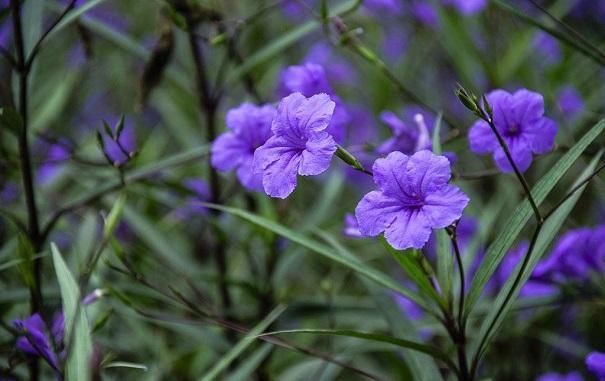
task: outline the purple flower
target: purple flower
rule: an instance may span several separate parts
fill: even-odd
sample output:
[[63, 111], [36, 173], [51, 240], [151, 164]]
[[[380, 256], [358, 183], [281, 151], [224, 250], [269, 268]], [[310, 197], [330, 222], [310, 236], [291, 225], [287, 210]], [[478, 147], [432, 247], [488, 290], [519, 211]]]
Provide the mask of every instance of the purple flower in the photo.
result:
[[451, 175], [449, 162], [444, 156], [437, 156], [427, 150], [422, 150], [409, 157], [400, 152], [393, 152], [383, 159], [377, 159], [373, 166], [373, 178], [379, 190], [368, 193], [357, 205], [356, 214], [361, 233], [367, 236], [376, 236], [383, 232], [388, 243], [396, 249], [422, 248], [428, 240], [432, 229], [445, 228], [461, 217], [463, 211], [470, 199], [458, 188], [448, 184]]
[[352, 238], [362, 238], [363, 236], [360, 231], [358, 226], [357, 220], [353, 214], [347, 213], [344, 220], [344, 226], [342, 234], [347, 237]]
[[599, 381], [605, 381], [605, 353], [597, 352], [592, 352], [586, 357], [585, 362], [588, 369], [591, 372], [597, 377]]
[[302, 65], [290, 66], [281, 74], [278, 90], [279, 95], [283, 97], [295, 92], [299, 92], [306, 97], [310, 97], [314, 95], [324, 93], [329, 95], [335, 103], [335, 109], [329, 126], [327, 132], [331, 134], [337, 142], [342, 143], [345, 135], [345, 127], [350, 121], [350, 117], [340, 98], [335, 95], [329, 83], [324, 66], [308, 62]]
[[255, 150], [266, 142], [271, 136], [271, 124], [275, 114], [275, 109], [272, 105], [256, 106], [247, 102], [236, 108], [229, 110], [226, 117], [226, 124], [229, 131], [222, 134], [213, 142], [211, 150], [211, 159], [213, 167], [220, 171], [236, 170], [238, 179], [243, 186], [251, 190], [262, 191], [262, 175], [253, 172], [253, 162]]
[[579, 372], [571, 372], [566, 374], [562, 374], [551, 372], [543, 374], [536, 379], [536, 381], [583, 381], [583, 378]]
[[434, 124], [434, 117], [419, 106], [408, 106], [402, 111], [403, 119], [392, 112], [388, 111], [382, 112], [380, 115], [381, 120], [392, 130], [393, 137], [382, 143], [377, 149], [378, 153], [384, 155], [394, 151], [399, 151], [405, 154], [409, 155], [424, 149], [431, 149], [432, 145], [431, 140], [431, 134]]
[[[105, 151], [111, 160], [115, 163], [121, 164], [127, 162], [136, 151], [136, 138], [135, 131], [129, 118], [124, 118], [124, 127], [117, 142], [105, 135], [103, 136], [105, 148]], [[117, 123], [111, 123], [107, 122], [112, 125], [115, 133], [115, 128], [117, 127]]]
[[584, 106], [584, 102], [580, 93], [572, 86], [567, 85], [560, 89], [557, 94], [557, 104], [559, 108], [566, 118], [572, 119], [576, 116], [583, 110]]
[[415, 0], [411, 5], [411, 14], [421, 23], [429, 27], [436, 26], [438, 22], [438, 16], [437, 12], [435, 8], [431, 3], [425, 1], [421, 1]]
[[318, 94], [308, 98], [300, 93], [294, 93], [281, 100], [271, 127], [274, 134], [267, 142], [256, 150], [254, 154], [254, 170], [262, 174], [262, 181], [265, 192], [272, 197], [284, 198], [291, 194], [297, 183], [297, 174], [304, 176], [321, 174], [328, 169], [333, 155], [337, 147], [333, 137], [326, 131], [334, 112], [335, 104], [327, 94]]
[[[557, 39], [545, 32], [541, 31], [535, 35], [533, 42], [534, 47], [542, 57], [541, 62], [551, 65], [560, 62], [562, 58], [562, 54], [561, 47]], [[545, 58], [546, 60], [542, 59]]]
[[70, 160], [70, 153], [67, 147], [67, 143], [59, 143], [55, 144], [51, 144], [48, 149], [44, 163], [40, 165], [37, 171], [37, 181], [47, 184], [55, 178], [65, 161]]
[[[492, 107], [495, 126], [507, 145], [513, 159], [519, 170], [523, 172], [528, 169], [532, 161], [532, 154], [544, 154], [552, 149], [557, 131], [555, 122], [543, 116], [544, 112], [544, 101], [542, 95], [523, 89], [511, 94], [503, 90], [496, 90], [487, 94], [487, 100]], [[494, 161], [500, 170], [504, 172], [513, 172], [512, 167], [497, 139], [487, 122], [479, 119], [471, 128], [469, 132], [470, 150], [478, 154], [485, 154], [492, 153]]]
[[314, 44], [308, 52], [304, 59], [304, 63], [314, 63], [323, 66], [325, 70], [326, 76], [336, 83], [349, 84], [356, 81], [357, 75], [353, 66], [346, 60], [339, 56], [330, 44], [322, 41]]
[[450, 5], [457, 9], [461, 14], [466, 15], [471, 15], [475, 14], [479, 12], [485, 8], [487, 4], [487, 0], [444, 0], [445, 5]]
[[407, 316], [410, 320], [417, 321], [421, 319], [424, 315], [423, 311], [417, 304], [406, 297], [400, 294], [396, 293], [392, 293], [393, 297], [399, 308], [405, 312]]
[[18, 337], [16, 344], [16, 348], [20, 351], [30, 356], [41, 357], [55, 370], [59, 373], [60, 369], [57, 354], [54, 350], [63, 347], [64, 327], [64, 318], [62, 313], [55, 314], [50, 331], [39, 314], [36, 313], [25, 319], [18, 319], [13, 322], [14, 327], [23, 335]]

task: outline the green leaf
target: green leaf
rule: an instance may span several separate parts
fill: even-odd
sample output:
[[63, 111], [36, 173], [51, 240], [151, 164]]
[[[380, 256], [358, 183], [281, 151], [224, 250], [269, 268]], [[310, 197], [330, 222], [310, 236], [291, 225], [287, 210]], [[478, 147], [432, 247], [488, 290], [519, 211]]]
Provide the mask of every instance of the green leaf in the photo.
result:
[[216, 365], [209, 370], [200, 381], [210, 381], [216, 379], [220, 374], [224, 370], [242, 353], [256, 340], [258, 336], [278, 318], [285, 310], [285, 306], [277, 306], [274, 310], [269, 313], [264, 319], [248, 332], [248, 334], [240, 341], [216, 363]]
[[441, 137], [440, 136], [442, 124], [443, 114], [442, 112], [439, 112], [436, 119], [432, 138], [432, 146], [433, 152], [437, 155], [441, 155], [442, 153]]
[[64, 314], [65, 318], [65, 341], [67, 348], [66, 371], [67, 377], [67, 381], [90, 380], [90, 372], [89, 363], [92, 353], [92, 343], [88, 321], [81, 300], [81, 295], [76, 281], [64, 261], [59, 251], [53, 242], [51, 248], [54, 266], [60, 288]]
[[0, 108], [0, 127], [5, 128], [14, 133], [18, 133], [22, 127], [22, 120], [20, 115], [17, 111], [12, 108]]
[[129, 362], [119, 361], [114, 361], [103, 365], [103, 368], [124, 368], [140, 370], [146, 372], [148, 371], [148, 367], [146, 365], [142, 364]]
[[126, 200], [126, 194], [122, 192], [112, 207], [105, 221], [105, 224], [103, 232], [103, 238], [106, 239], [113, 235], [113, 231], [114, 232], [122, 215]]
[[318, 329], [296, 329], [292, 330], [286, 330], [270, 332], [265, 334], [259, 335], [259, 337], [266, 336], [272, 336], [284, 334], [307, 334], [326, 335], [352, 337], [371, 341], [391, 344], [403, 348], [409, 349], [429, 355], [447, 364], [452, 369], [456, 368], [454, 364], [447, 354], [441, 352], [438, 348], [423, 344], [407, 340], [397, 338], [382, 334], [348, 330]]
[[437, 250], [437, 278], [443, 295], [445, 295], [446, 300], [451, 299], [452, 283], [452, 273], [454, 272], [453, 257], [449, 238], [447, 233], [444, 229], [440, 229], [436, 231], [435, 230], [437, 242], [436, 252]]
[[[521, 276], [520, 280], [513, 290], [514, 281], [519, 273], [521, 266], [520, 260], [515, 269], [510, 275], [505, 284], [498, 294], [495, 300], [491, 305], [489, 312], [481, 327], [479, 337], [483, 338], [485, 335], [489, 335], [486, 341], [486, 345], [490, 341], [498, 330], [522, 288], [530, 277], [534, 269], [546, 251], [557, 237], [558, 232], [575, 206], [587, 184], [585, 184], [565, 202], [551, 216], [544, 224], [539, 234], [534, 248], [527, 266]], [[603, 152], [599, 152], [578, 178], [572, 187], [572, 189], [593, 172], [597, 165]], [[512, 291], [512, 297], [506, 300], [507, 295]]]
[[227, 381], [245, 381], [253, 379], [253, 373], [258, 367], [269, 355], [273, 349], [273, 345], [269, 343], [266, 343], [262, 345], [236, 368], [236, 369], [224, 379]]
[[[66, 27], [75, 22], [82, 16], [87, 12], [107, 0], [89, 0], [84, 4], [71, 11], [53, 30], [48, 36], [47, 38], [49, 38]], [[58, 12], [62, 12], [65, 7], [62, 5], [55, 2], [54, 4], [47, 2], [50, 4], [46, 4], [52, 9]]]
[[201, 204], [239, 217], [253, 224], [260, 226], [303, 246], [310, 250], [350, 269], [362, 275], [387, 288], [397, 292], [407, 297], [421, 306], [427, 308], [426, 303], [421, 297], [414, 292], [404, 287], [399, 283], [387, 275], [371, 268], [357, 259], [346, 259], [335, 253], [329, 248], [306, 236], [296, 232], [282, 225], [246, 211], [236, 208], [206, 203]]
[[[466, 302], [467, 309], [466, 314], [470, 312], [480, 297], [486, 284], [528, 221], [533, 215], [531, 207], [527, 199], [526, 199], [512, 211], [509, 219], [501, 225], [502, 229], [497, 237], [489, 247], [481, 264], [473, 280]], [[541, 204], [559, 181], [585, 150], [605, 129], [605, 121], [602, 120], [595, 125], [567, 152], [555, 164], [548, 173], [544, 175], [531, 192], [537, 204]]]
[[[277, 55], [317, 29], [321, 27], [322, 22], [314, 19], [305, 23], [282, 35], [273, 41], [269, 42], [260, 50], [246, 58], [245, 62], [240, 66], [234, 69], [226, 81], [227, 85], [237, 82], [240, 78], [259, 66], [267, 62]], [[330, 17], [338, 16], [342, 16], [356, 9], [360, 2], [357, 0], [348, 0], [334, 7], [334, 11], [330, 12]]]

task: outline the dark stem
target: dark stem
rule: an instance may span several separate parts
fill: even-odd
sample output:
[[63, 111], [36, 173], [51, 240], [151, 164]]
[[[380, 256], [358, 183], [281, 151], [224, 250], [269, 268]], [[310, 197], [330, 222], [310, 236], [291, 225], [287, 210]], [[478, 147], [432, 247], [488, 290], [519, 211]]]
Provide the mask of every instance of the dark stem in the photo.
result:
[[456, 226], [452, 229], [447, 229], [454, 248], [455, 256], [458, 268], [460, 280], [459, 306], [458, 311], [458, 327], [464, 337], [465, 329], [464, 309], [465, 299], [465, 275], [464, 268], [461, 255], [458, 244], [457, 237]]
[[[22, 121], [22, 125], [18, 135], [19, 153], [24, 190], [28, 219], [28, 236], [35, 254], [40, 250], [42, 243], [40, 239], [40, 232], [35, 194], [35, 188], [28, 139], [28, 83], [29, 69], [26, 65], [25, 56], [25, 50], [21, 20], [20, 0], [11, 0], [12, 14], [15, 46], [17, 54], [16, 59], [17, 65], [16, 69], [19, 77], [19, 111]], [[31, 307], [32, 313], [41, 311], [43, 306], [41, 287], [42, 259], [34, 262], [33, 274], [34, 278], [34, 283], [31, 293]]]
[[488, 339], [496, 323], [506, 306], [510, 301], [517, 287], [521, 281], [521, 279], [528, 265], [530, 260], [543, 224], [541, 221], [536, 227], [527, 251], [520, 269], [514, 281], [498, 311], [488, 327], [485, 334], [483, 336], [473, 359], [471, 369], [471, 374], [473, 378], [478, 368], [478, 364], [483, 354]]
[[[216, 115], [218, 104], [218, 100], [214, 96], [207, 76], [202, 47], [198, 42], [195, 33], [196, 24], [192, 20], [188, 20], [188, 27], [189, 31], [188, 36], [189, 44], [195, 68], [196, 79], [196, 83], [199, 94], [199, 107], [205, 115], [208, 142], [213, 142], [217, 136], [216, 125]], [[213, 253], [218, 272], [218, 277], [219, 291], [222, 302], [223, 308], [228, 311], [231, 307], [231, 299], [226, 279], [228, 270], [225, 245], [220, 236], [216, 238]], [[212, 166], [211, 161], [208, 159], [208, 168], [210, 180], [211, 196], [212, 203], [218, 203], [221, 195], [221, 189], [218, 174]], [[216, 210], [211, 211], [215, 216], [221, 213]]]
[[497, 129], [492, 117], [486, 114], [485, 111], [481, 110], [482, 114], [482, 119], [487, 122], [490, 127], [496, 136], [498, 141], [514, 171], [516, 176], [521, 184], [526, 194], [530, 204], [532, 208], [538, 224], [542, 224], [543, 220], [538, 207], [531, 193], [530, 187], [525, 178], [518, 168], [514, 161], [506, 143]]

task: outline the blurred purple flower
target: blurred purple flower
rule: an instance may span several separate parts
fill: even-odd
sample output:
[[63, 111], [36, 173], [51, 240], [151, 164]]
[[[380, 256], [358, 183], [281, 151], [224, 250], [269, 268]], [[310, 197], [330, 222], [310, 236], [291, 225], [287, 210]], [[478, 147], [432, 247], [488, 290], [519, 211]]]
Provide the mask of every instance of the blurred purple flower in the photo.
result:
[[377, 148], [377, 152], [382, 155], [395, 151], [399, 151], [409, 155], [420, 150], [427, 149], [431, 149], [431, 133], [434, 127], [435, 119], [433, 115], [422, 108], [418, 106], [408, 106], [402, 110], [402, 118], [390, 111], [385, 111], [380, 114], [381, 119], [392, 131], [393, 137], [385, 141]]
[[417, 321], [421, 319], [424, 315], [423, 311], [417, 304], [406, 297], [400, 294], [396, 293], [392, 293], [393, 297], [400, 309], [404, 311], [409, 319], [413, 321]]
[[249, 103], [245, 103], [227, 112], [226, 124], [229, 131], [222, 134], [213, 142], [211, 150], [211, 160], [213, 167], [220, 171], [236, 170], [237, 176], [241, 184], [248, 189], [256, 191], [263, 191], [262, 174], [253, 172], [254, 151], [266, 142], [272, 136], [271, 124], [275, 115], [275, 109], [272, 105], [256, 106]]
[[343, 235], [350, 238], [362, 238], [363, 236], [359, 230], [359, 226], [356, 219], [354, 214], [350, 213], [345, 214], [344, 222]]
[[460, 13], [464, 15], [472, 15], [477, 13], [483, 10], [487, 6], [488, 0], [444, 0], [444, 4], [449, 5], [455, 8]]
[[[108, 136], [103, 136], [105, 147], [105, 151], [113, 163], [117, 163], [122, 164], [129, 160], [130, 156], [135, 153], [137, 148], [135, 130], [129, 118], [124, 118], [124, 127], [117, 142], [112, 139]], [[113, 118], [116, 120], [111, 120], [112, 124], [108, 119], [109, 126], [113, 126], [115, 134], [115, 127], [117, 124], [118, 118]]]
[[263, 145], [254, 152], [254, 170], [262, 174], [264, 191], [270, 196], [280, 198], [286, 198], [295, 189], [297, 182], [297, 174], [304, 176], [321, 174], [328, 169], [333, 155], [337, 147], [333, 137], [326, 131], [333, 115], [335, 104], [327, 94], [318, 94], [308, 98], [300, 93], [294, 93], [281, 100], [271, 128], [274, 135]]
[[597, 352], [592, 352], [586, 357], [585, 362], [588, 369], [592, 373], [597, 377], [599, 381], [605, 381], [605, 353]]
[[66, 145], [69, 143], [62, 142], [54, 144], [49, 144], [42, 141], [41, 145], [47, 148], [46, 156], [42, 164], [37, 169], [36, 180], [43, 184], [47, 184], [53, 180], [60, 170], [65, 161], [69, 160], [70, 156], [69, 150]]
[[310, 49], [304, 59], [304, 63], [314, 63], [323, 66], [327, 77], [335, 83], [345, 84], [349, 85], [353, 83], [357, 80], [357, 74], [354, 67], [346, 60], [339, 56], [333, 47], [327, 42], [322, 41], [314, 44]]
[[410, 13], [421, 23], [429, 27], [433, 27], [437, 25], [439, 20], [437, 11], [434, 6], [430, 3], [423, 0], [414, 0], [410, 6]]
[[184, 205], [178, 208], [173, 212], [175, 217], [180, 220], [185, 220], [192, 217], [205, 215], [208, 213], [208, 209], [199, 203], [202, 202], [209, 202], [212, 200], [210, 187], [208, 185], [204, 180], [197, 178], [191, 178], [185, 180], [183, 183], [185, 187], [190, 193], [186, 200]]
[[60, 372], [60, 368], [58, 358], [59, 357], [54, 348], [60, 349], [63, 345], [64, 329], [64, 318], [62, 313], [55, 314], [50, 331], [39, 314], [36, 313], [25, 319], [18, 319], [13, 322], [14, 327], [18, 330], [21, 335], [17, 338], [16, 348], [20, 351], [30, 356], [38, 357], [42, 357], [55, 371]]
[[582, 97], [580, 93], [571, 85], [567, 85], [560, 89], [557, 94], [557, 104], [559, 108], [566, 118], [572, 119], [580, 113], [584, 108], [584, 102]]
[[463, 211], [470, 199], [458, 188], [448, 184], [451, 175], [449, 162], [444, 156], [437, 156], [427, 150], [422, 150], [409, 157], [400, 152], [393, 152], [383, 159], [376, 160], [373, 167], [374, 180], [379, 189], [366, 194], [356, 207], [356, 215], [361, 233], [367, 236], [376, 236], [383, 232], [388, 243], [396, 249], [422, 248], [428, 240], [432, 229], [445, 228], [461, 217]]
[[342, 143], [345, 136], [345, 127], [350, 121], [350, 117], [346, 108], [338, 96], [335, 95], [329, 83], [324, 67], [315, 63], [308, 62], [302, 65], [290, 66], [281, 73], [278, 89], [279, 96], [283, 97], [296, 92], [300, 93], [306, 97], [310, 97], [314, 95], [323, 93], [328, 94], [335, 104], [335, 108], [327, 132], [331, 134], [337, 142]]
[[[544, 116], [544, 101], [542, 95], [523, 89], [511, 94], [503, 90], [496, 90], [487, 94], [487, 99], [493, 110], [495, 126], [506, 143], [513, 159], [521, 173], [528, 169], [532, 161], [532, 154], [544, 154], [552, 149], [557, 131], [556, 125], [554, 121]], [[468, 135], [471, 151], [481, 155], [491, 153], [496, 164], [500, 170], [507, 173], [514, 171], [497, 139], [487, 122], [479, 119], [471, 128]]]
[[372, 12], [376, 13], [378, 15], [382, 15], [386, 12], [388, 14], [401, 14], [404, 8], [401, 0], [364, 0], [362, 5]]
[[533, 42], [534, 47], [542, 58], [545, 58], [546, 60], [541, 59], [541, 61], [549, 65], [555, 64], [561, 61], [562, 57], [562, 52], [561, 47], [557, 39], [553, 37], [549, 34], [545, 32], [541, 31], [535, 35]]
[[16, 182], [12, 181], [7, 181], [4, 185], [0, 190], [0, 202], [3, 204], [9, 204], [17, 200], [19, 196], [20, 192], [20, 187]]
[[536, 381], [583, 381], [583, 378], [579, 372], [572, 372], [565, 374], [556, 373], [552, 372], [547, 373], [543, 374], [536, 379]]
[[389, 61], [394, 62], [400, 59], [405, 53], [409, 45], [408, 32], [404, 25], [396, 24], [388, 24], [385, 28], [382, 46], [382, 50], [383, 54]]

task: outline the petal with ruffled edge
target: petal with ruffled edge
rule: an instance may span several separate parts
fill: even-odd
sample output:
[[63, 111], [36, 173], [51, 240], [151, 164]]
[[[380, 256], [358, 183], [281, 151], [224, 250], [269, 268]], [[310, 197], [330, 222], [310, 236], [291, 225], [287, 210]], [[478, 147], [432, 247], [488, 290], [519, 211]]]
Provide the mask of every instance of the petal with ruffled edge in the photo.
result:
[[426, 150], [422, 150], [417, 152], [409, 158], [404, 175], [404, 184], [408, 190], [418, 195], [426, 195], [444, 186], [449, 180], [451, 176], [450, 163], [446, 157], [436, 155], [430, 151]]
[[233, 132], [227, 132], [220, 135], [213, 143], [211, 149], [211, 163], [214, 168], [220, 171], [228, 171], [233, 169], [240, 165], [244, 157], [250, 157], [250, 147], [244, 142]]
[[388, 196], [378, 191], [372, 191], [365, 195], [360, 201], [355, 209], [355, 213], [358, 223], [360, 232], [366, 236], [377, 236], [393, 223], [396, 218], [396, 214], [401, 211], [403, 207], [398, 199]]
[[285, 152], [280, 155], [279, 159], [273, 162], [266, 167], [263, 172], [262, 179], [263, 187], [265, 191], [269, 196], [279, 198], [285, 198], [293, 192], [297, 184], [297, 174], [301, 159], [301, 153], [296, 151], [291, 150]]
[[523, 131], [523, 136], [532, 151], [536, 154], [544, 154], [552, 150], [557, 133], [557, 127], [555, 122], [549, 118], [543, 117], [530, 125], [525, 127]]
[[512, 96], [512, 107], [511, 109], [514, 120], [518, 123], [524, 124], [534, 122], [543, 116], [544, 112], [544, 100], [541, 94], [524, 89], [522, 89], [515, 92]]
[[434, 229], [444, 228], [450, 225], [455, 221], [461, 218], [463, 211], [470, 201], [469, 197], [465, 194], [457, 187], [448, 184], [437, 191], [431, 193], [425, 197], [425, 205], [421, 208], [429, 222], [430, 227]]
[[492, 152], [498, 148], [498, 141], [496, 136], [490, 127], [487, 122], [481, 120], [474, 123], [470, 129], [468, 135], [469, 142], [469, 146], [472, 152], [479, 154], [486, 154]]
[[317, 175], [322, 173], [328, 169], [333, 156], [337, 148], [336, 144], [332, 136], [326, 132], [322, 132], [311, 135], [306, 144], [306, 149], [302, 153], [302, 158], [298, 172], [299, 174], [304, 176], [311, 175]]
[[[518, 139], [513, 140], [508, 140], [507, 145], [513, 160], [520, 172], [525, 172], [531, 164], [532, 160], [532, 154], [530, 148], [522, 141]], [[510, 162], [506, 156], [501, 146], [494, 152], [493, 157], [496, 164], [501, 171], [506, 173], [510, 173], [514, 171]]]
[[385, 237], [388, 243], [395, 249], [400, 250], [411, 248], [421, 249], [425, 245], [429, 238], [431, 233], [431, 229], [428, 220], [421, 209], [416, 208], [412, 209], [403, 209], [399, 212], [395, 214], [395, 219], [385, 231]]
[[378, 188], [387, 194], [394, 196], [401, 195], [404, 191], [403, 185], [405, 181], [404, 175], [404, 171], [407, 165], [409, 158], [408, 156], [398, 151], [393, 151], [385, 158], [380, 158], [375, 161], [372, 168], [374, 181]]

